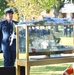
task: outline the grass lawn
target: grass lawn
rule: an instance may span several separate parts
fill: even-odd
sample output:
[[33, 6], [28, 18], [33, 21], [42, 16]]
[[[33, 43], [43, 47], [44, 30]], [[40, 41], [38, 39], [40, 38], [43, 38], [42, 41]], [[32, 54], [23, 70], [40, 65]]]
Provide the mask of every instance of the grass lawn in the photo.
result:
[[[35, 66], [30, 68], [30, 75], [46, 75], [44, 74], [49, 75], [62, 75], [62, 74], [68, 66], [72, 66], [72, 64], [70, 63], [66, 64], [60, 64], [48, 65], [39, 66]], [[1, 52], [0, 57], [0, 66], [3, 66], [3, 54]], [[21, 54], [21, 58], [23, 55], [24, 54]]]
[[3, 53], [0, 53], [0, 66], [3, 66]]
[[74, 38], [72, 37], [61, 37], [61, 39], [60, 43], [64, 45], [69, 45], [72, 46], [70, 45], [74, 46]]
[[[65, 70], [66, 68], [72, 66], [72, 63], [66, 63], [68, 64], [64, 63], [66, 64], [59, 64], [49, 65], [37, 66], [31, 67], [30, 71], [30, 75], [46, 75], [44, 74], [49, 75], [62, 75], [62, 74]], [[63, 37], [65, 38], [61, 37], [61, 43], [69, 45], [73, 45], [73, 44], [72, 41], [73, 43], [73, 38], [67, 38]], [[0, 66], [3, 66], [3, 54], [1, 52], [0, 57]], [[21, 53], [21, 58], [24, 57], [23, 53], [22, 55]], [[66, 42], [66, 40], [67, 40], [67, 41]]]
[[44, 74], [49, 75], [62, 75], [62, 74], [69, 65], [71, 66], [71, 64], [57, 64], [53, 65], [49, 65], [39, 66], [31, 67], [30, 74], [31, 75], [46, 75]]

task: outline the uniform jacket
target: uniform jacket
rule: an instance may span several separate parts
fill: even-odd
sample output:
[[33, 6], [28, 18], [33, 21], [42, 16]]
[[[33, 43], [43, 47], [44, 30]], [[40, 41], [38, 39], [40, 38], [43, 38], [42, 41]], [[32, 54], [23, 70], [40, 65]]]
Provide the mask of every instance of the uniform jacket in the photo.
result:
[[17, 22], [13, 20], [12, 21], [12, 25], [10, 22], [9, 24], [7, 20], [3, 20], [5, 21], [1, 21], [0, 23], [0, 48], [1, 50], [5, 49], [1, 47], [2, 44], [5, 46], [9, 45], [10, 39], [10, 37], [13, 31], [13, 23], [17, 24], [19, 22]]

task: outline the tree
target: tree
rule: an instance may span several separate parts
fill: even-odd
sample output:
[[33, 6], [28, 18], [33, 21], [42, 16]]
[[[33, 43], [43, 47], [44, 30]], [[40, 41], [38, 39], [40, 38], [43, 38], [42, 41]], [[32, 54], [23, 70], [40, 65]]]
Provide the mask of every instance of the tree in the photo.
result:
[[4, 10], [7, 6], [7, 1], [5, 0], [0, 0], [0, 19], [4, 13]]
[[19, 16], [23, 15], [27, 17], [30, 17], [40, 14], [41, 11], [46, 10], [48, 13], [51, 8], [52, 7], [58, 3], [57, 0], [14, 0], [16, 1], [12, 0], [6, 0], [8, 1], [8, 5], [13, 7], [17, 9], [15, 10], [18, 10]]

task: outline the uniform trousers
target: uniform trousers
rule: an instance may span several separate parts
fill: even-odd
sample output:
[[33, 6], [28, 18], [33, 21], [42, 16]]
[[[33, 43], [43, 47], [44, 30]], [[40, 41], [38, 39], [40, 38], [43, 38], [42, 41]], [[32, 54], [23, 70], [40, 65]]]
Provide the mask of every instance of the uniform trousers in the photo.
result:
[[6, 44], [2, 44], [3, 50], [4, 62], [4, 67], [10, 66], [14, 66], [16, 57], [16, 40], [14, 38], [13, 43], [10, 47], [9, 42], [9, 40]]

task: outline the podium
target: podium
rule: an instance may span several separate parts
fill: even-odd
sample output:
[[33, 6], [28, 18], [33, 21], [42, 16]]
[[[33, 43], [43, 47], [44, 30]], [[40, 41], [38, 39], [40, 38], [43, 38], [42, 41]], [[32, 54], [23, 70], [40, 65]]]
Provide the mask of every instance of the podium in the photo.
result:
[[[65, 63], [74, 62], [74, 54], [73, 56], [74, 48], [74, 26], [72, 23], [71, 25], [67, 24], [66, 25], [56, 25], [57, 26], [58, 26], [58, 30], [60, 30], [58, 32], [54, 30], [55, 25], [21, 25], [17, 25], [16, 28], [16, 75], [20, 75], [20, 67], [23, 66], [25, 67], [25, 75], [30, 75], [30, 67], [33, 66], [46, 65], [50, 64], [54, 64]], [[72, 31], [70, 33], [69, 30], [70, 32], [70, 26], [72, 27]], [[63, 57], [63, 54], [67, 54], [69, 55], [64, 55]], [[64, 32], [67, 30], [68, 33]], [[56, 56], [59, 54], [60, 54], [60, 56]], [[69, 27], [66, 29], [64, 28]], [[69, 37], [69, 32], [70, 34], [70, 35]], [[66, 34], [68, 35], [65, 35]]]

